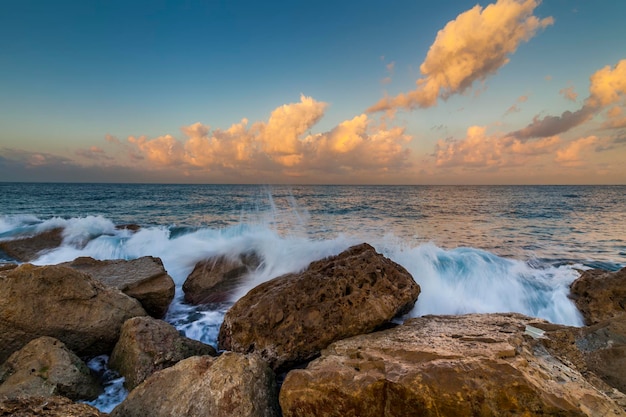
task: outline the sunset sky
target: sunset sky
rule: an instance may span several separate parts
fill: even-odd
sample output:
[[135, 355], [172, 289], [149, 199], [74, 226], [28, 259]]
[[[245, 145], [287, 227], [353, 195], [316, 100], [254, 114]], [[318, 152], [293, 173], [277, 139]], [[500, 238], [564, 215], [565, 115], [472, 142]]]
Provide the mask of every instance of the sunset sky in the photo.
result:
[[221, 183], [402, 184], [626, 184], [626, 1], [606, 0], [469, 0], [414, 1], [349, 0], [289, 1], [111, 0], [6, 0], [0, 11], [0, 181]]

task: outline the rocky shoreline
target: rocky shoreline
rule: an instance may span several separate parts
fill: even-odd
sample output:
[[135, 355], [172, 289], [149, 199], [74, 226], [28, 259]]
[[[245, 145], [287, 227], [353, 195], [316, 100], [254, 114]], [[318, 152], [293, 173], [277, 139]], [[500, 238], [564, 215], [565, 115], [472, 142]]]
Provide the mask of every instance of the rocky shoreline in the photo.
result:
[[[626, 416], [626, 268], [616, 272], [586, 270], [571, 286], [571, 297], [584, 317], [585, 327], [569, 327], [514, 313], [427, 316], [399, 321], [393, 320], [410, 311], [420, 294], [419, 279], [365, 243], [350, 248], [336, 256], [316, 261], [300, 273], [283, 275], [258, 286], [236, 302], [225, 315], [216, 348], [180, 335], [174, 327], [162, 320], [174, 296], [174, 283], [158, 257], [105, 261], [83, 258], [59, 265], [35, 266], [27, 263], [0, 265], [0, 416], [104, 416], [108, 415], [80, 401], [93, 400], [102, 390], [101, 382], [84, 362], [98, 355], [109, 355], [109, 366], [124, 376], [129, 396], [109, 414], [113, 416], [407, 416], [482, 416], [519, 415]], [[232, 259], [221, 257], [199, 262], [183, 287], [186, 302], [197, 304], [226, 299], [261, 261], [255, 253], [243, 253]], [[29, 262], [37, 252], [58, 244], [58, 230], [42, 236], [2, 242], [0, 249], [21, 262]]]

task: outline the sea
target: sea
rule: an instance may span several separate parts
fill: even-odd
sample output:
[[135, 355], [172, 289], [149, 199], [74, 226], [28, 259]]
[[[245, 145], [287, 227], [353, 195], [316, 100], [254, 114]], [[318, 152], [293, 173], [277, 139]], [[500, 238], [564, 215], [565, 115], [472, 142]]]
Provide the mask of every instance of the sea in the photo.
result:
[[[254, 286], [283, 274], [303, 270], [312, 261], [340, 253], [352, 245], [367, 242], [379, 252], [406, 268], [423, 290], [409, 315], [517, 312], [566, 325], [582, 326], [582, 317], [568, 297], [570, 284], [586, 269], [599, 268], [614, 271], [626, 266], [626, 186], [397, 186], [311, 185], [227, 185], [0, 183], [0, 240], [7, 240], [63, 226], [63, 245], [42, 254], [31, 263], [40, 265], [57, 264], [85, 255], [98, 259], [134, 259], [145, 255], [159, 257], [177, 286], [176, 297], [165, 319], [183, 334], [214, 346], [226, 310]], [[182, 284], [198, 262], [218, 255], [233, 255], [253, 251], [263, 260], [227, 303], [189, 306], [183, 302]], [[106, 357], [95, 358], [88, 364], [106, 379], [105, 393], [91, 404], [107, 413], [127, 395], [120, 377], [106, 367]], [[141, 226], [137, 232], [115, 227], [130, 224]], [[0, 262], [12, 260], [0, 253]]]

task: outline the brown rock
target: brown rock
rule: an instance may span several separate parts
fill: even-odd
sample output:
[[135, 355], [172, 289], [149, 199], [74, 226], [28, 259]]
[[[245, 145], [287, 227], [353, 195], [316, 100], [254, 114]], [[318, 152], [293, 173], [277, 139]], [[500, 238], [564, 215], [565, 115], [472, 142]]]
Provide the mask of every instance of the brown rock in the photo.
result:
[[129, 318], [146, 314], [138, 301], [122, 293], [117, 289], [108, 287], [86, 275], [71, 268], [60, 266], [36, 266], [25, 264], [12, 270], [0, 272], [0, 363], [6, 360], [12, 353], [26, 345], [30, 340], [43, 336], [50, 336], [59, 339], [71, 350], [80, 356], [93, 356], [111, 352], [118, 338], [122, 324]]
[[27, 262], [36, 259], [41, 251], [53, 249], [59, 247], [63, 240], [62, 232], [64, 228], [56, 228], [40, 233], [34, 236], [25, 237], [7, 241], [0, 242], [0, 249], [12, 258], [20, 262]]
[[147, 313], [156, 318], [162, 318], [166, 313], [175, 293], [175, 283], [165, 270], [161, 260], [150, 255], [132, 260], [108, 260], [102, 261], [87, 257], [80, 257], [71, 262], [63, 264], [85, 273], [109, 286], [115, 287], [130, 296], [139, 300]]
[[161, 417], [180, 416], [193, 417], [216, 416], [225, 417], [229, 416], [248, 417], [274, 417], [279, 415], [274, 374], [265, 362], [256, 357], [227, 352], [217, 358], [206, 356], [197, 356], [186, 359], [171, 367], [154, 374], [132, 391], [126, 399], [111, 412], [111, 417], [137, 417], [142, 416]]
[[527, 325], [537, 325], [537, 320], [517, 314], [477, 314], [462, 316], [429, 316], [408, 320], [402, 325], [392, 329], [342, 340], [331, 345], [305, 369], [291, 371], [287, 375], [280, 391], [280, 403], [284, 417], [305, 416], [425, 416], [529, 416], [539, 415], [568, 416], [626, 416], [625, 412], [613, 401], [585, 380], [579, 372], [549, 354], [539, 341], [524, 333]]
[[0, 368], [0, 397], [6, 396], [10, 398], [21, 397], [44, 397], [60, 395], [75, 400], [85, 399], [90, 400], [95, 399], [103, 389], [84, 362], [72, 352], [60, 341], [54, 338], [45, 336], [31, 341], [20, 350], [12, 354], [9, 358]]
[[188, 276], [183, 285], [183, 290], [185, 294], [185, 299], [188, 303], [195, 304], [203, 304], [207, 303], [228, 301], [235, 291], [243, 278], [250, 272], [255, 269], [260, 265], [260, 261], [258, 257], [255, 253], [244, 253], [235, 258], [224, 256], [213, 258], [197, 263], [192, 273]]
[[0, 398], [0, 416], [25, 417], [103, 417], [107, 415], [100, 412], [95, 408], [86, 404], [72, 402], [69, 398], [58, 396], [52, 397], [33, 397], [12, 399], [4, 398]]
[[0, 262], [0, 272], [2, 271], [6, 271], [17, 268], [18, 266], [18, 264], [14, 263], [6, 263]]
[[407, 312], [411, 309], [420, 292], [420, 288], [404, 268], [379, 254], [369, 244], [362, 244], [351, 248], [336, 256], [311, 263], [307, 270], [299, 274], [288, 274], [259, 285], [234, 304], [226, 314], [219, 335], [219, 348], [244, 353], [256, 352], [275, 369], [308, 360], [334, 341], [351, 336], [371, 332], [396, 316]]
[[626, 313], [626, 267], [616, 272], [612, 272], [601, 270], [592, 270], [584, 271], [581, 276], [571, 284], [570, 291], [576, 305], [583, 315], [586, 324], [589, 325], [595, 324], [618, 315]]
[[122, 328], [120, 337], [110, 357], [109, 366], [125, 377], [125, 385], [127, 389], [131, 390], [153, 373], [171, 366], [184, 359], [192, 356], [209, 355], [214, 356], [218, 354], [212, 346], [181, 336], [175, 328], [166, 322], [145, 316], [131, 318], [125, 322]]

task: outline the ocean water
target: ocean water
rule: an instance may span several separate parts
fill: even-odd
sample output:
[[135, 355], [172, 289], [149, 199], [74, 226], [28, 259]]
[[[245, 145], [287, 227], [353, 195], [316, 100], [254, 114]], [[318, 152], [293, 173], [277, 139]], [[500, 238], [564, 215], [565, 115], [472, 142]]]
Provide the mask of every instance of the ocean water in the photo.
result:
[[[230, 305], [254, 286], [285, 273], [301, 270], [314, 260], [340, 253], [351, 245], [366, 242], [407, 269], [423, 290], [410, 315], [514, 311], [568, 325], [582, 325], [582, 317], [568, 298], [569, 286], [585, 268], [616, 270], [626, 265], [626, 186], [295, 186], [217, 185], [55, 184], [0, 183], [0, 241], [63, 226], [63, 246], [42, 254], [32, 263], [44, 265], [68, 261], [82, 255], [100, 259], [131, 259], [148, 255], [159, 257], [177, 285], [177, 295], [166, 318], [184, 334], [215, 346], [221, 320]], [[197, 262], [218, 255], [237, 254], [254, 250], [263, 261], [228, 303], [199, 306], [186, 305], [182, 300], [182, 284]], [[120, 380], [109, 374], [110, 383], [105, 394], [93, 404], [108, 412], [125, 396]], [[106, 358], [95, 358], [91, 366], [106, 374]], [[142, 226], [137, 233], [116, 229], [116, 225], [135, 224]], [[10, 259], [0, 252], [0, 261]]]

